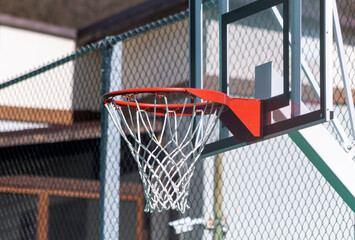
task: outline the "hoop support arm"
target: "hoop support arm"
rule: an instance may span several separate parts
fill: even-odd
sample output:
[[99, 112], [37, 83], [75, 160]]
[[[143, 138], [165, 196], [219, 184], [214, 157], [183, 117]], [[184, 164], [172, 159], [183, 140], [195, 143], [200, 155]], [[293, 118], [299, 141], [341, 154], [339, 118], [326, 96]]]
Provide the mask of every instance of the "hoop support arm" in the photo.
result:
[[251, 141], [263, 136], [262, 125], [263, 127], [262, 108], [262, 100], [258, 99], [231, 98], [228, 111], [222, 113], [220, 117], [221, 121], [238, 140], [242, 140]]
[[192, 89], [190, 88], [186, 90], [192, 94], [202, 99], [216, 102], [224, 104], [228, 106], [230, 110], [226, 111], [221, 114], [220, 119], [223, 123], [229, 130], [237, 139], [241, 139], [249, 141], [254, 139], [258, 137], [262, 137], [262, 132], [263, 120], [262, 116], [263, 110], [262, 100], [258, 99], [238, 98], [232, 98], [225, 94], [220, 92], [210, 91], [202, 91], [199, 89]]

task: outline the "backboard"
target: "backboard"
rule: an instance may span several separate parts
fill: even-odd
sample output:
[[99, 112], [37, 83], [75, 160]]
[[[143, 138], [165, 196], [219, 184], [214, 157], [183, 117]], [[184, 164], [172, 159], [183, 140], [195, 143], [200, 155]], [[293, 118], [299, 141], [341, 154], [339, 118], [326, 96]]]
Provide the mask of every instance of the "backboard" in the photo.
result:
[[[204, 26], [206, 39], [204, 53], [205, 64], [203, 88], [214, 88], [218, 85], [219, 90], [226, 93], [231, 97], [261, 99], [263, 103], [262, 122], [262, 137], [234, 137], [222, 126], [220, 132], [219, 140], [206, 146], [205, 155], [211, 155], [223, 151], [264, 139], [273, 137], [330, 120], [332, 116], [332, 98], [331, 79], [331, 66], [332, 36], [331, 7], [329, 1], [312, 1], [274, 0], [240, 1], [220, 1], [218, 6], [214, 9], [204, 8], [205, 19]], [[219, 44], [208, 37], [218, 29], [219, 35]]]

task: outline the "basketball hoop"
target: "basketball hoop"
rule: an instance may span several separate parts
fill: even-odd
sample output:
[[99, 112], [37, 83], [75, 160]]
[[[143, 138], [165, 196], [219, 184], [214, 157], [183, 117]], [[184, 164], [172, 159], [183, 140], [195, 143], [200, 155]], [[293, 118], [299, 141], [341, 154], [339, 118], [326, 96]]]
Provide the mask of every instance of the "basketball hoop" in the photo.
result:
[[[229, 112], [235, 108], [244, 107], [240, 103], [243, 99], [233, 102], [236, 98], [229, 98], [226, 94], [216, 91], [186, 88], [147, 88], [145, 89], [131, 89], [112, 92], [104, 95], [104, 104], [120, 134], [127, 144], [138, 166], [139, 175], [142, 179], [146, 201], [145, 211], [159, 211], [173, 209], [183, 212], [186, 210], [189, 187], [195, 164], [201, 154], [208, 139], [212, 133], [219, 118], [229, 119]], [[146, 143], [142, 142], [142, 133], [148, 134], [150, 140]], [[175, 105], [174, 101], [184, 102]]]

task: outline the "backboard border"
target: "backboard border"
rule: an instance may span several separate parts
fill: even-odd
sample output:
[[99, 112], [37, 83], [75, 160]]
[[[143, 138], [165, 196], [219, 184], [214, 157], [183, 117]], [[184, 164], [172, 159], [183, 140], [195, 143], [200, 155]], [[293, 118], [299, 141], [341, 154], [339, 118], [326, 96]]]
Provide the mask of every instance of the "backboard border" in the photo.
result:
[[[238, 140], [233, 137], [228, 137], [206, 145], [201, 157], [202, 158], [241, 147], [264, 140], [281, 135], [326, 122], [334, 118], [334, 114], [329, 103], [333, 96], [325, 89], [329, 84], [331, 77], [326, 67], [331, 59], [331, 53], [329, 45], [332, 43], [330, 34], [328, 29], [330, 24], [327, 19], [330, 13], [326, 14], [326, 0], [320, 0], [320, 16], [319, 23], [320, 31], [319, 35], [320, 43], [320, 70], [319, 74], [320, 78], [320, 100], [319, 98], [320, 109], [309, 113], [268, 125], [264, 125], [263, 130], [264, 136], [250, 141], [242, 141]], [[260, 0], [222, 14], [221, 38], [222, 42], [221, 83], [221, 91], [227, 93], [229, 84], [228, 81], [227, 56], [227, 25], [231, 23], [272, 7], [280, 4], [284, 4], [283, 11], [283, 33], [284, 37], [283, 41], [284, 45], [283, 50], [287, 58], [284, 62], [284, 93], [266, 100], [264, 100], [263, 112], [268, 112], [280, 108], [284, 104], [285, 98], [289, 101], [290, 97], [289, 85], [290, 77], [289, 68], [290, 64], [289, 59], [289, 36], [290, 26], [285, 17], [290, 18], [290, 0]]]
[[221, 81], [222, 92], [227, 93], [229, 84], [228, 69], [228, 62], [227, 25], [250, 16], [266, 10], [279, 4], [283, 4], [283, 50], [283, 67], [284, 71], [283, 78], [283, 93], [279, 95], [263, 101], [263, 106], [264, 112], [268, 112], [288, 105], [288, 101], [290, 97], [289, 86], [290, 77], [289, 68], [290, 64], [289, 57], [289, 21], [284, 20], [289, 18], [289, 0], [264, 0], [260, 1], [260, 0], [230, 11], [226, 13], [222, 14], [221, 38], [222, 44], [222, 63]]

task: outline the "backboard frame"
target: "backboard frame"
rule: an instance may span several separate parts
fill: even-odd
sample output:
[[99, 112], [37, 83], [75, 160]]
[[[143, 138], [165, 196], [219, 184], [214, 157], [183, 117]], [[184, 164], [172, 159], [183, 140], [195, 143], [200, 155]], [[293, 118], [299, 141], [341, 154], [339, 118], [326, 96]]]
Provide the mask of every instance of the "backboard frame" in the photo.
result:
[[289, 0], [272, 0], [270, 1], [257, 1], [246, 5], [223, 14], [221, 19], [222, 23], [221, 32], [222, 49], [221, 70], [222, 68], [221, 77], [221, 91], [227, 93], [227, 89], [229, 84], [228, 67], [228, 33], [227, 28], [229, 24], [253, 15], [277, 5], [282, 4], [284, 5], [283, 10], [283, 27], [283, 66], [284, 70], [283, 79], [283, 93], [279, 95], [264, 101], [264, 105], [263, 107], [264, 111], [271, 111], [279, 108], [288, 105], [288, 99], [290, 98], [289, 85], [289, 53], [288, 49], [289, 35], [288, 31], [289, 27], [288, 21], [284, 20], [289, 18]]
[[[206, 145], [204, 152], [202, 153], [202, 157], [206, 157], [243, 146], [266, 139], [274, 137], [307, 127], [326, 122], [333, 118], [332, 105], [331, 76], [332, 32], [331, 11], [329, 11], [329, 3], [325, 0], [320, 0], [319, 31], [319, 42], [320, 46], [319, 51], [320, 60], [319, 64], [320, 68], [319, 76], [320, 80], [319, 87], [319, 109], [281, 121], [263, 126], [263, 137], [242, 141], [238, 140], [233, 137], [228, 137]], [[293, 63], [290, 63], [290, 56], [289, 51], [291, 34], [290, 23], [290, 19], [294, 20], [295, 11], [300, 11], [300, 15], [302, 10], [291, 8], [292, 0], [259, 0], [230, 11], [221, 14], [221, 45], [221, 71], [220, 84], [222, 92], [228, 93], [229, 82], [228, 69], [228, 24], [232, 23], [271, 8], [279, 4], [283, 4], [283, 45], [284, 59], [283, 64], [284, 68], [283, 79], [283, 93], [268, 99], [263, 100], [263, 104], [264, 114], [288, 105], [291, 95], [290, 84], [293, 80], [291, 74], [291, 80], [289, 69]], [[301, 62], [297, 63], [301, 66]], [[302, 23], [297, 23], [302, 26]]]

